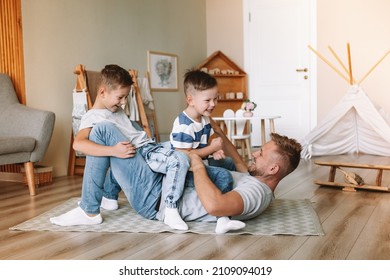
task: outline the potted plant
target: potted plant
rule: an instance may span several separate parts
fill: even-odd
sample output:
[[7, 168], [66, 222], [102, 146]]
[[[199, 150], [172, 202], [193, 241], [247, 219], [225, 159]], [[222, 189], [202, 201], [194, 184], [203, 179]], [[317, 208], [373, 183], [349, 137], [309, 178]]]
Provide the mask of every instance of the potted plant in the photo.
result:
[[241, 107], [241, 109], [245, 110], [244, 115], [246, 117], [251, 117], [253, 116], [253, 112], [254, 110], [257, 106], [257, 104], [252, 101], [249, 100], [251, 99], [246, 99], [243, 103]]

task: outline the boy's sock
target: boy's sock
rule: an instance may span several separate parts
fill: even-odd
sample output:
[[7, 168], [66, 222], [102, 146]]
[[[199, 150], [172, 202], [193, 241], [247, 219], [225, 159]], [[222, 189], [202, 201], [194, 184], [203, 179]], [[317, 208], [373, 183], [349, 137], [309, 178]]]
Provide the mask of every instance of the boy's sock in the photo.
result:
[[[118, 201], [114, 199], [111, 199], [105, 198], [103, 195], [100, 207], [106, 210], [110, 211], [117, 210], [119, 208], [118, 203]], [[80, 205], [81, 201], [78, 201], [78, 205]]]
[[166, 207], [165, 209], [165, 213], [164, 222], [166, 224], [173, 229], [182, 230], [188, 230], [188, 226], [182, 219], [179, 213], [177, 208], [170, 208]]
[[117, 210], [118, 208], [118, 201], [114, 199], [109, 199], [103, 196], [100, 207], [106, 210], [112, 211], [113, 210]]
[[243, 222], [235, 220], [231, 220], [227, 217], [221, 217], [219, 218], [218, 218], [216, 227], [215, 232], [218, 234], [222, 234], [232, 230], [236, 230], [244, 228], [247, 225]]
[[50, 218], [50, 222], [57, 225], [62, 226], [83, 225], [93, 225], [102, 223], [103, 220], [101, 214], [99, 214], [93, 217], [88, 216], [80, 207], [78, 207], [66, 213], [59, 216]]

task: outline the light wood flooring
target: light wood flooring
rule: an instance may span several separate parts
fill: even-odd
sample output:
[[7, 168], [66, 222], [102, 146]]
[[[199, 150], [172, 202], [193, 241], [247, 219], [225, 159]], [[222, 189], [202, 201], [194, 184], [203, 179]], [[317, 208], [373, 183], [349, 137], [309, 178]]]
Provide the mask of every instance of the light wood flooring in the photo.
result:
[[[81, 177], [56, 177], [52, 185], [40, 187], [37, 196], [29, 197], [27, 188], [22, 184], [0, 182], [0, 259], [22, 260], [31, 259], [61, 259], [104, 259], [121, 260], [126, 259], [149, 260], [155, 259], [210, 260], [235, 259], [262, 260], [329, 260], [360, 259], [364, 260], [381, 259], [390, 259], [390, 193], [373, 191], [347, 192], [337, 188], [316, 186], [312, 181], [316, 179], [327, 180], [329, 169], [312, 163], [317, 159], [335, 161], [390, 165], [390, 158], [365, 155], [343, 155], [316, 158], [309, 160], [302, 160], [297, 170], [282, 181], [275, 193], [276, 198], [295, 199], [310, 199], [319, 217], [325, 232], [325, 236], [263, 236], [237, 235], [233, 236], [161, 233], [157, 234], [50, 232], [25, 232], [9, 231], [10, 227], [38, 215], [75, 196], [80, 196], [81, 184]], [[358, 170], [359, 174], [368, 182], [375, 182], [376, 171]], [[383, 186], [390, 186], [390, 171], [385, 171], [383, 175]]]

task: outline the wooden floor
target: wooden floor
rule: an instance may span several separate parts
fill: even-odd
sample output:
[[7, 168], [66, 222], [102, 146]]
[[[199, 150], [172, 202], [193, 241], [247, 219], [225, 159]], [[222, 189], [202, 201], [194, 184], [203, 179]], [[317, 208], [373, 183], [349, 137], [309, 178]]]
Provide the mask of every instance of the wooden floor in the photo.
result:
[[[336, 260], [353, 259], [357, 260], [390, 259], [390, 193], [370, 191], [347, 192], [337, 188], [316, 186], [312, 181], [316, 179], [327, 180], [329, 169], [312, 163], [317, 159], [335, 161], [390, 165], [390, 158], [364, 155], [343, 155], [316, 158], [311, 160], [302, 160], [297, 170], [281, 182], [275, 193], [276, 198], [293, 199], [310, 199], [319, 217], [325, 232], [325, 236], [258, 236], [244, 235], [228, 236], [161, 233], [157, 234], [50, 232], [20, 232], [7, 230], [10, 227], [36, 216], [73, 197], [80, 196], [81, 184], [81, 177], [67, 177], [55, 178], [52, 185], [39, 188], [38, 196], [29, 197], [27, 187], [21, 184], [0, 182], [0, 260], [51, 259], [106, 259], [121, 260], [125, 259], [150, 260], [155, 259], [210, 260], [234, 259], [269, 260]], [[375, 171], [359, 170], [359, 173], [365, 180], [375, 182]], [[390, 172], [383, 173], [383, 186], [390, 186]]]

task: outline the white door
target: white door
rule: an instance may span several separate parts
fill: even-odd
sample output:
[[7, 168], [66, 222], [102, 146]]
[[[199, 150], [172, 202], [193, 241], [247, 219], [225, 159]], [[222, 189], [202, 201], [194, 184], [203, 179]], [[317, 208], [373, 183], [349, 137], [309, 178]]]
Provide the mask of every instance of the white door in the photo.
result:
[[[312, 129], [316, 122], [316, 81], [315, 64], [316, 58], [309, 49], [308, 45], [315, 47], [315, 8], [316, 0], [244, 0], [244, 18], [245, 70], [248, 75], [248, 86], [249, 98], [259, 106], [254, 110], [255, 115], [281, 115], [280, 119], [275, 119], [275, 128], [278, 133], [301, 140]], [[259, 124], [252, 123], [252, 146], [261, 146], [260, 128]], [[269, 127], [266, 131], [269, 140]]]

